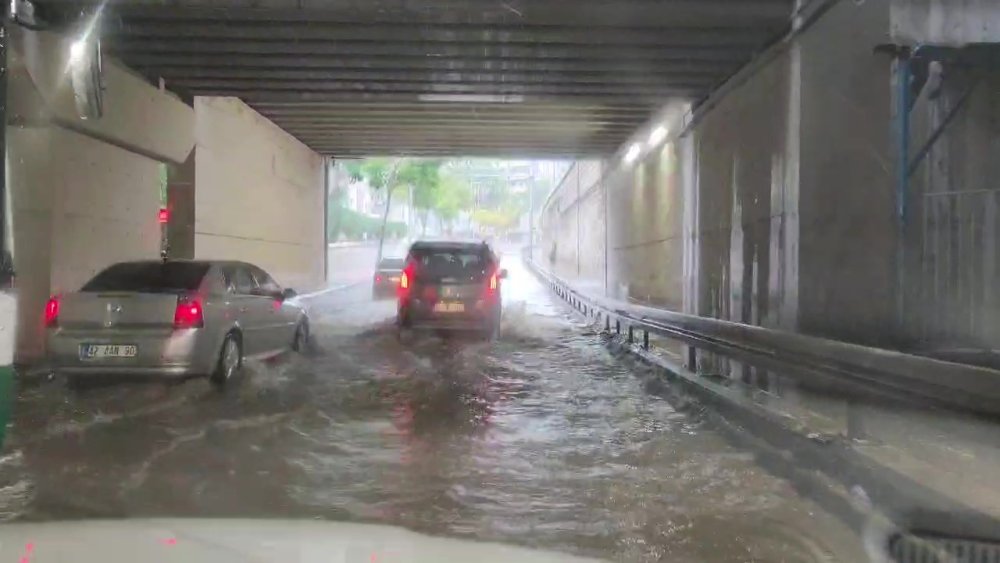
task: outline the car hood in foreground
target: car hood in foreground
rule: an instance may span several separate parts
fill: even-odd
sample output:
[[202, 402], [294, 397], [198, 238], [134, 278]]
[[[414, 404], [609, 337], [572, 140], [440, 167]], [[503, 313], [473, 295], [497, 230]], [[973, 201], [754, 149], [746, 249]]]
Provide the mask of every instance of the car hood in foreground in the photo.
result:
[[21, 523], [0, 525], [0, 561], [107, 563], [209, 562], [218, 563], [256, 561], [363, 563], [471, 561], [477, 563], [508, 562], [526, 563], [595, 561], [556, 553], [541, 552], [513, 546], [432, 537], [401, 529], [386, 526], [301, 520], [154, 519], [74, 521], [37, 524]]

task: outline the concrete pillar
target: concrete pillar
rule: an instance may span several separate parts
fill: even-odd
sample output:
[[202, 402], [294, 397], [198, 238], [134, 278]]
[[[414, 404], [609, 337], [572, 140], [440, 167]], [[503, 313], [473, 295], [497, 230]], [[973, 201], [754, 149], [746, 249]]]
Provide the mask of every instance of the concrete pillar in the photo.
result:
[[197, 211], [194, 231], [195, 257], [207, 259], [237, 259], [255, 263], [269, 272], [281, 284], [302, 291], [320, 288], [324, 285], [324, 257], [325, 250], [324, 217], [325, 179], [323, 158], [237, 98], [225, 97], [196, 97], [195, 201]]
[[170, 217], [167, 228], [168, 256], [172, 258], [187, 259], [193, 259], [195, 255], [195, 223], [196, 215], [195, 154], [193, 150], [182, 165], [172, 165], [168, 167], [167, 205], [170, 212]]
[[891, 99], [891, 58], [872, 52], [875, 46], [889, 42], [889, 8], [885, 2], [840, 2], [830, 9], [817, 23], [798, 38], [801, 56], [800, 100], [801, 106], [801, 148], [799, 168], [800, 275], [799, 290], [799, 330], [805, 333], [873, 344], [888, 344], [885, 337], [893, 333], [896, 231], [890, 133]]
[[15, 362], [32, 363], [40, 358], [44, 350], [44, 330], [41, 324], [43, 306], [51, 294], [74, 290], [106, 265], [121, 260], [157, 257], [160, 246], [160, 227], [156, 217], [160, 206], [160, 163], [183, 160], [193, 145], [193, 111], [171, 95], [159, 91], [112, 60], [104, 61], [104, 115], [99, 119], [79, 120], [64, 74], [67, 67], [69, 40], [56, 34], [14, 27], [10, 31], [7, 143], [8, 187], [10, 196], [15, 269], [17, 273], [18, 329]]

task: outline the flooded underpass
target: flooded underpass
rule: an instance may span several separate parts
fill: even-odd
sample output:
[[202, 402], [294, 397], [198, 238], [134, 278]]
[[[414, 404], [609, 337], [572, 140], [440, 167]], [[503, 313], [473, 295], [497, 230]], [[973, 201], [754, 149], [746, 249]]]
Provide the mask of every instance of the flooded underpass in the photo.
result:
[[553, 298], [518, 262], [509, 262], [511, 277], [504, 289], [504, 329], [499, 343], [432, 336], [400, 344], [392, 324], [393, 302], [372, 302], [365, 284], [310, 299], [315, 348], [306, 355], [249, 365], [239, 384], [219, 392], [200, 379], [173, 384], [117, 382], [71, 387], [59, 379], [22, 388], [0, 473], [0, 513], [9, 521], [164, 516], [303, 518], [385, 523], [432, 534], [513, 543], [622, 561], [861, 561], [856, 538], [838, 521], [755, 463], [753, 453], [733, 447], [703, 422], [646, 391], [629, 364], [613, 357], [600, 336]]

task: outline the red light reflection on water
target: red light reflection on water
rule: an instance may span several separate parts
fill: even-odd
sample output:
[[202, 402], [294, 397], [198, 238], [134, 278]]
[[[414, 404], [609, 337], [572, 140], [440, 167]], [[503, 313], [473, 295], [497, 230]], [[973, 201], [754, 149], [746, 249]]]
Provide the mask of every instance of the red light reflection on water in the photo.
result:
[[33, 553], [35, 546], [34, 542], [30, 542], [25, 545], [24, 555], [19, 559], [19, 563], [30, 563], [31, 558], [31, 554]]

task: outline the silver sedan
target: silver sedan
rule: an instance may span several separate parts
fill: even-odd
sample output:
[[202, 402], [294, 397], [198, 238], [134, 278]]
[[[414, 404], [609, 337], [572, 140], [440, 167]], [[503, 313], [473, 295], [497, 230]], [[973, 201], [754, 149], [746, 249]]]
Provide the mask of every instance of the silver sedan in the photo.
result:
[[248, 263], [224, 261], [137, 261], [117, 263], [100, 272], [77, 292], [53, 296], [46, 305], [44, 317], [47, 331], [47, 364], [54, 372], [72, 375], [121, 373], [171, 376], [208, 375], [215, 384], [224, 384], [239, 371], [245, 358], [266, 358], [290, 350], [303, 351], [309, 338], [309, 326], [306, 311], [297, 301], [293, 289], [283, 289], [261, 268]]

